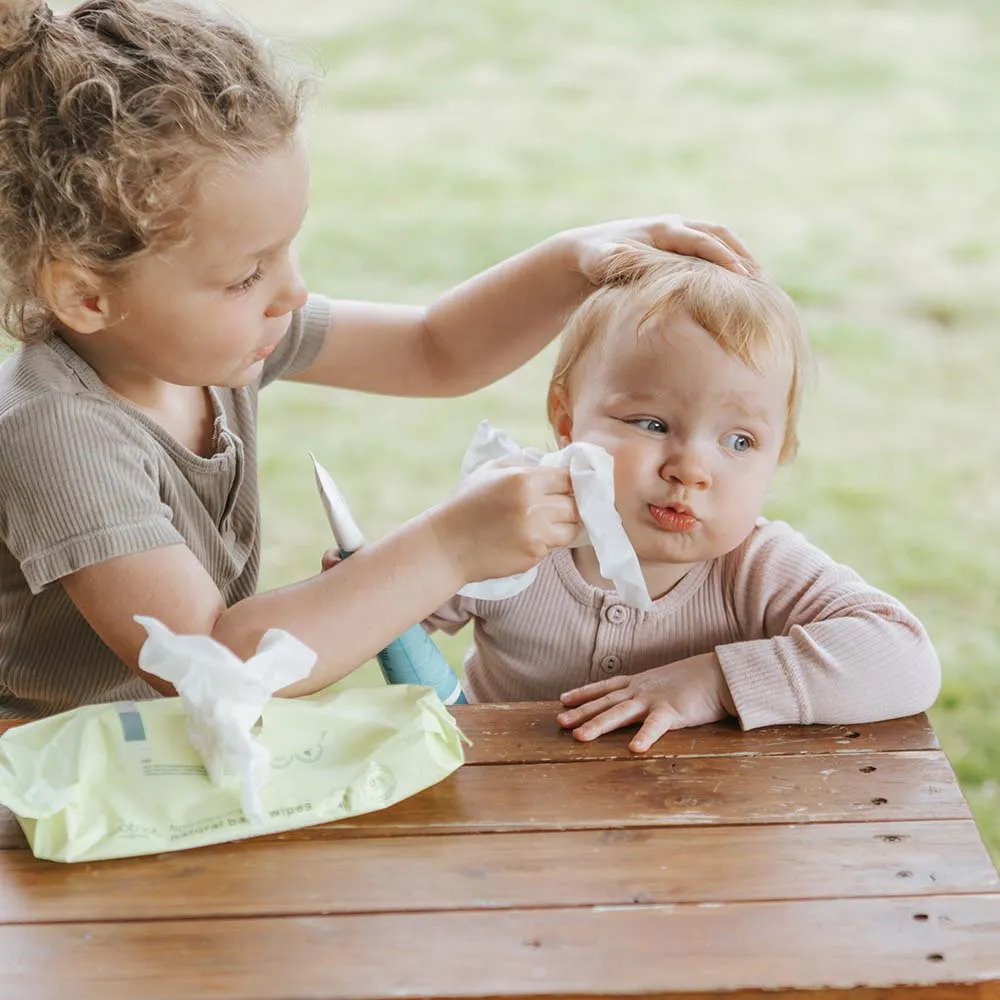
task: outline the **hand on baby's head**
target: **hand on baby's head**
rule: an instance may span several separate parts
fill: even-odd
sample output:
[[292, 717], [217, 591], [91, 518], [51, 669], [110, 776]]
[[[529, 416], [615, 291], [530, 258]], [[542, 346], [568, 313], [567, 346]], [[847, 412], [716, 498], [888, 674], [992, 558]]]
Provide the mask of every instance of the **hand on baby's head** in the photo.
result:
[[591, 227], [580, 231], [584, 238], [584, 248], [579, 255], [582, 273], [596, 286], [606, 285], [609, 268], [613, 267], [623, 245], [640, 245], [677, 254], [697, 257], [743, 275], [755, 274], [758, 269], [751, 253], [739, 237], [725, 226], [707, 221], [686, 219], [676, 214], [616, 221]]

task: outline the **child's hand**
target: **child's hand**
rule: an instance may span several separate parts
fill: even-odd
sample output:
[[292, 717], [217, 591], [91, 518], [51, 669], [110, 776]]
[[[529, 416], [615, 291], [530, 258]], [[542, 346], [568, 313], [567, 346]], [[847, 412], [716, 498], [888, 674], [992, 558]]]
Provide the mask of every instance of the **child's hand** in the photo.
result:
[[631, 676], [623, 676], [589, 684], [562, 694], [561, 701], [569, 710], [560, 713], [556, 719], [562, 727], [571, 729], [578, 740], [589, 741], [615, 729], [641, 721], [643, 725], [628, 746], [634, 752], [646, 752], [666, 731], [706, 724], [737, 714], [718, 659], [713, 652], [681, 660]]
[[577, 246], [578, 266], [585, 277], [594, 284], [600, 285], [606, 268], [617, 246], [624, 241], [633, 240], [670, 252], [702, 258], [742, 274], [752, 274], [758, 269], [752, 255], [741, 240], [725, 226], [711, 222], [685, 219], [675, 214], [654, 217], [620, 220], [573, 230], [568, 235], [574, 238]]
[[485, 464], [463, 482], [455, 495], [435, 512], [438, 520], [435, 525], [441, 545], [467, 582], [508, 576], [531, 569], [554, 549], [568, 546], [578, 534], [580, 523], [568, 469], [536, 466], [516, 466], [500, 460]]

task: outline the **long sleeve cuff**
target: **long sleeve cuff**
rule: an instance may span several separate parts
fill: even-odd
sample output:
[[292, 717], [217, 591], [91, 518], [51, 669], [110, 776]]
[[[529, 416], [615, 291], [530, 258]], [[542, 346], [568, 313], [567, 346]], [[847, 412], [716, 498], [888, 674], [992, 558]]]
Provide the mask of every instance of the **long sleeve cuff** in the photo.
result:
[[777, 661], [773, 640], [756, 640], [718, 646], [714, 648], [736, 707], [741, 728], [748, 730], [768, 725], [799, 724], [808, 722], [805, 693], [798, 689], [793, 676], [789, 676]]

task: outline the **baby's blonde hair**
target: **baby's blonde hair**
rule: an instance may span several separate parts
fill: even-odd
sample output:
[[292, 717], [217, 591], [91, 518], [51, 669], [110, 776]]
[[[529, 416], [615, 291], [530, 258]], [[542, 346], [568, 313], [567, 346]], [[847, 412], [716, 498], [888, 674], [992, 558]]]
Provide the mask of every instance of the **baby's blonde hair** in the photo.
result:
[[272, 152], [290, 140], [300, 120], [302, 78], [283, 73], [264, 45], [233, 17], [179, 0], [85, 0], [65, 14], [55, 14], [37, 0], [0, 0], [0, 326], [23, 343], [43, 339], [55, 325], [39, 287], [45, 264], [66, 260], [102, 277], [114, 280], [134, 257], [182, 241], [196, 182], [207, 164], [245, 162]]
[[562, 332], [560, 348], [549, 385], [548, 410], [550, 423], [555, 423], [555, 388], [571, 395], [570, 380], [574, 369], [600, 336], [620, 320], [626, 308], [640, 301], [649, 304], [637, 325], [637, 336], [651, 318], [682, 313], [706, 330], [724, 349], [758, 372], [769, 357], [788, 357], [792, 370], [788, 396], [786, 430], [778, 461], [784, 462], [793, 458], [798, 448], [797, 423], [804, 383], [812, 365], [812, 354], [794, 305], [788, 295], [772, 281], [759, 273], [744, 276], [702, 259], [666, 253], [632, 241], [623, 243], [612, 255], [599, 288], [578, 307]]

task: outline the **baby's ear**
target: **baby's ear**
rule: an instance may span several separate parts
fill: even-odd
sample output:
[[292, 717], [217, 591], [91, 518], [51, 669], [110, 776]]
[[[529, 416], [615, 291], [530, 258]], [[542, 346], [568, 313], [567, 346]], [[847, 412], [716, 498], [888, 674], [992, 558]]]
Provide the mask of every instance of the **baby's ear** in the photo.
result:
[[58, 260], [45, 263], [40, 276], [41, 291], [51, 311], [66, 328], [80, 334], [91, 334], [110, 326], [118, 317], [104, 284], [96, 275], [77, 264]]
[[548, 418], [560, 448], [564, 447], [572, 442], [573, 422], [569, 394], [564, 384], [552, 383], [549, 388], [547, 403]]

